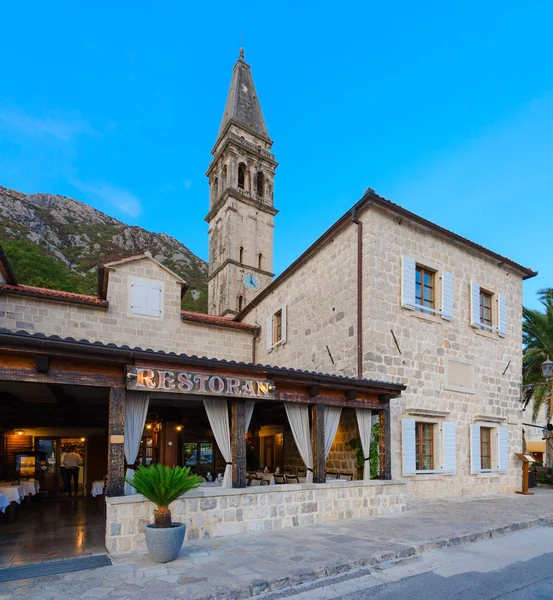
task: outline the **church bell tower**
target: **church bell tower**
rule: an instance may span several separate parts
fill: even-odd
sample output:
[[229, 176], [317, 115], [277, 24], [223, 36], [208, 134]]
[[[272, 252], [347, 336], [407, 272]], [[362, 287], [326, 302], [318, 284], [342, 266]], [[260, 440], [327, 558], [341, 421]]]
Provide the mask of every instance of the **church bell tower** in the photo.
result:
[[269, 136], [255, 88], [249, 65], [245, 62], [242, 48], [239, 58], [234, 68], [225, 108], [216, 143], [212, 151], [213, 158], [206, 174], [209, 179], [210, 193], [210, 210], [205, 219], [209, 225], [209, 256], [208, 313], [232, 318], [263, 289], [272, 281], [274, 216], [279, 212], [273, 207], [274, 177], [277, 164], [271, 151], [273, 142]]

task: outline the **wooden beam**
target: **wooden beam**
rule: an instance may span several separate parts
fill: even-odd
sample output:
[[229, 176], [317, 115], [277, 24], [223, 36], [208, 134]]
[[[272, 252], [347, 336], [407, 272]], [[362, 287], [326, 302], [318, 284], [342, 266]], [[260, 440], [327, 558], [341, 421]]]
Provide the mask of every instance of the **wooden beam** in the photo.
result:
[[311, 436], [313, 459], [313, 483], [325, 483], [326, 479], [325, 452], [325, 445], [324, 440], [325, 436], [324, 429], [324, 405], [320, 404], [311, 404], [312, 427]]
[[232, 486], [235, 488], [245, 488], [247, 484], [246, 475], [246, 454], [245, 401], [241, 399], [232, 399], [231, 422], [232, 458]]
[[16, 369], [0, 366], [0, 381], [9, 381], [37, 383], [46, 383], [108, 388], [114, 386], [121, 386], [124, 381], [123, 374], [119, 375], [115, 375], [110, 373], [96, 373], [64, 371], [55, 371], [51, 370], [48, 374], [40, 374], [34, 369]]
[[124, 479], [125, 471], [124, 442], [125, 389], [124, 387], [112, 387], [110, 390], [109, 403], [109, 420], [108, 443], [108, 471], [107, 496], [120, 496], [124, 495]]

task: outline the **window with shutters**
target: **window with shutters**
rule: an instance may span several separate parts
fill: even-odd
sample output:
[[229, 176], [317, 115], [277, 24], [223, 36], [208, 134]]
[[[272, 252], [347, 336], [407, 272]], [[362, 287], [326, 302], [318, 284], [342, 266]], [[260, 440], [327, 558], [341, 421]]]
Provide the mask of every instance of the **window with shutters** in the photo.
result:
[[507, 301], [505, 295], [482, 287], [478, 282], [471, 281], [470, 288], [470, 303], [471, 307], [470, 311], [471, 325], [477, 330], [497, 334], [501, 337], [507, 337]]
[[419, 316], [429, 317], [433, 321], [435, 316], [451, 322], [454, 318], [454, 278], [451, 273], [442, 269], [440, 265], [431, 266], [427, 263], [405, 255], [402, 257], [401, 274], [401, 307], [413, 311]]
[[493, 322], [492, 315], [492, 304], [493, 294], [481, 288], [480, 289], [480, 320], [482, 324], [492, 329]]
[[274, 313], [267, 317], [265, 333], [267, 349], [270, 352], [273, 348], [286, 343], [287, 335], [287, 328], [286, 305], [284, 304]]
[[160, 318], [162, 312], [161, 309], [162, 304], [163, 286], [162, 282], [137, 279], [131, 280], [131, 310], [132, 314], [144, 316]]
[[471, 473], [476, 474], [494, 472], [505, 473], [508, 469], [509, 454], [508, 443], [508, 428], [497, 424], [487, 422], [483, 424], [477, 423], [471, 425], [470, 430]]
[[415, 425], [416, 471], [434, 470], [434, 423], [418, 422]]
[[417, 264], [416, 268], [415, 291], [416, 310], [428, 313], [432, 313], [435, 308], [435, 272], [427, 268]]
[[282, 340], [282, 310], [279, 310], [274, 314], [273, 319], [273, 345], [275, 345]]
[[480, 427], [480, 444], [481, 466], [481, 470], [489, 470], [492, 468], [491, 463], [491, 435], [492, 429], [489, 427]]

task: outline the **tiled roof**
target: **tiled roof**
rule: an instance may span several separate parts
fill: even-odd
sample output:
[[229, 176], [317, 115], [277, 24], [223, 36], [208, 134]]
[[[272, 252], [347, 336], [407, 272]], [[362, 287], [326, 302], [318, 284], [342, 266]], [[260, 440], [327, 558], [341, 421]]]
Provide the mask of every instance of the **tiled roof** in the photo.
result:
[[48, 300], [88, 305], [100, 308], [108, 308], [109, 304], [106, 300], [103, 300], [96, 296], [81, 294], [76, 293], [24, 285], [13, 285], [0, 283], [0, 294], [3, 293], [25, 296]]
[[139, 359], [156, 358], [166, 363], [168, 358], [177, 362], [185, 361], [203, 363], [203, 365], [217, 367], [240, 366], [263, 372], [269, 376], [276, 375], [303, 376], [316, 380], [332, 382], [343, 384], [350, 384], [359, 387], [372, 387], [400, 391], [406, 389], [406, 385], [369, 379], [361, 379], [332, 374], [266, 365], [250, 363], [239, 361], [201, 357], [196, 355], [178, 354], [173, 352], [155, 351], [151, 349], [144, 350], [139, 347], [131, 348], [126, 345], [118, 346], [113, 343], [105, 344], [99, 341], [92, 342], [86, 339], [77, 339], [70, 337], [62, 338], [56, 335], [47, 336], [41, 333], [30, 333], [26, 331], [13, 331], [6, 328], [0, 328], [0, 343], [11, 342], [27, 343], [35, 341], [40, 345], [41, 351], [47, 351], [48, 343], [66, 346], [71, 349], [77, 346], [91, 350], [95, 349], [119, 355], [128, 355], [128, 359]]
[[181, 318], [186, 321], [190, 321], [203, 324], [226, 327], [251, 331], [255, 331], [259, 328], [257, 326], [231, 320], [231, 319], [219, 316], [213, 315], [190, 311], [181, 310]]

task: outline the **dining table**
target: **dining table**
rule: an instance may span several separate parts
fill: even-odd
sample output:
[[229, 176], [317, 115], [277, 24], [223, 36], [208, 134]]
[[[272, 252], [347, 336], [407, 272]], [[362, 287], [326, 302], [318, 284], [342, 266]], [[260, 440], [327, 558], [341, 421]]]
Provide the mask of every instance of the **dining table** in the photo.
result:
[[104, 489], [105, 485], [104, 480], [97, 480], [92, 482], [91, 496], [96, 497], [104, 494]]
[[5, 494], [0, 493], [0, 512], [5, 513], [6, 509], [10, 504], [11, 503], [7, 495]]
[[13, 485], [0, 483], [0, 494], [5, 494], [11, 502], [21, 503], [21, 500], [25, 498], [26, 494], [25, 488], [21, 485]]
[[40, 491], [40, 486], [39, 482], [35, 480], [36, 481], [21, 481], [20, 484], [24, 488], [27, 495], [31, 495], [32, 496], [36, 494]]

